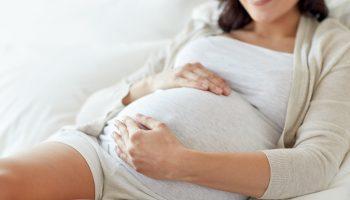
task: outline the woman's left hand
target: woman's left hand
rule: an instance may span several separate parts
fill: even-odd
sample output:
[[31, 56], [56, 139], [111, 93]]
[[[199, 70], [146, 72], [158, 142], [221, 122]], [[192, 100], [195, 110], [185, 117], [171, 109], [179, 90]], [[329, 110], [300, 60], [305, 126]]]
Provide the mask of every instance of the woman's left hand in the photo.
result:
[[[181, 156], [185, 151], [186, 149], [165, 124], [154, 119], [153, 118], [141, 115], [137, 115], [135, 120], [129, 117], [125, 117], [122, 121], [116, 121], [116, 125], [117, 130], [115, 136], [115, 140], [117, 144], [116, 151], [119, 157], [132, 167], [138, 172], [155, 179], [171, 180], [175, 180], [178, 175], [181, 164]], [[147, 130], [140, 128], [139, 123], [148, 129]]]

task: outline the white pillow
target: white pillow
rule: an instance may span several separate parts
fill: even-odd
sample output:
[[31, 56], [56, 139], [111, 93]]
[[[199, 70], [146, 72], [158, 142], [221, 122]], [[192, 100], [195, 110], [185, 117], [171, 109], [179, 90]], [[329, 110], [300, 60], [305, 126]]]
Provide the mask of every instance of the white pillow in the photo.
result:
[[73, 124], [76, 114], [85, 100], [92, 92], [111, 85], [127, 74], [137, 69], [150, 53], [162, 46], [180, 30], [189, 18], [192, 8], [206, 0], [174, 0], [170, 1], [160, 0], [56, 0], [13, 0], [9, 1], [0, 1], [0, 133], [0, 157], [28, 147], [43, 140], [64, 125]]
[[330, 15], [333, 17], [337, 18], [345, 25], [350, 28], [350, 1], [348, 0], [328, 0], [328, 4], [330, 9]]

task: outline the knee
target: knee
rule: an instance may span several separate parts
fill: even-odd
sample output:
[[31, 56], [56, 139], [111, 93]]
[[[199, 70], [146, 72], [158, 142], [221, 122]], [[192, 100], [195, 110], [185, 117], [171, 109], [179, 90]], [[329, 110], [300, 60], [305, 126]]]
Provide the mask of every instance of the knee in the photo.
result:
[[20, 197], [18, 196], [20, 193], [19, 189], [21, 188], [17, 187], [20, 185], [19, 179], [14, 170], [12, 170], [9, 168], [0, 166], [0, 199], [6, 199], [13, 200], [20, 199]]

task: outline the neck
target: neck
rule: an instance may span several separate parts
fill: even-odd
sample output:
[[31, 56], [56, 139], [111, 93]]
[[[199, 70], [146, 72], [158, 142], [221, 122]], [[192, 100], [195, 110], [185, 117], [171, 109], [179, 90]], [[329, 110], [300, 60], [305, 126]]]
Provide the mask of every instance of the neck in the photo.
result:
[[286, 14], [279, 18], [279, 19], [269, 23], [259, 22], [254, 22], [250, 25], [252, 25], [252, 30], [263, 37], [276, 38], [296, 37], [298, 26], [301, 15], [298, 9], [296, 8], [290, 11]]

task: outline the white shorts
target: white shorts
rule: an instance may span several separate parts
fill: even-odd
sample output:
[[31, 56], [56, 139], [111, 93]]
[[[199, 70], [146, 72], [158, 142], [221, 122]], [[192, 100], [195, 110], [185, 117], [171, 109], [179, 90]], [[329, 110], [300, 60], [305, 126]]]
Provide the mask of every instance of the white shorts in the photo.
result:
[[[118, 156], [112, 157], [109, 152], [102, 147], [97, 138], [90, 136], [78, 131], [72, 130], [61, 130], [44, 142], [59, 142], [70, 146], [79, 152], [87, 162], [92, 173], [95, 186], [95, 199], [126, 199], [149, 200], [161, 200], [165, 199], [156, 194], [146, 187], [128, 172], [128, 170], [123, 163], [119, 160]], [[114, 152], [114, 148], [109, 150]]]

